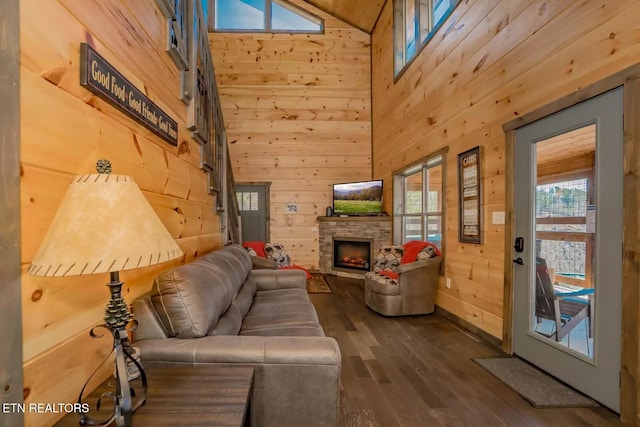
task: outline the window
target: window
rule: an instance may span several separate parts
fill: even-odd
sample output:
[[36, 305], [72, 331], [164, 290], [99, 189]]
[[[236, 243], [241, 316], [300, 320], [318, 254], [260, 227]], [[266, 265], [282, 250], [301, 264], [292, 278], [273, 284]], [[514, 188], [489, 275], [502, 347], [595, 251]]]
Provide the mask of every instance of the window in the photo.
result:
[[213, 18], [215, 31], [242, 31], [265, 32], [286, 32], [323, 33], [324, 21], [320, 18], [293, 5], [283, 0], [215, 0]]
[[432, 242], [442, 250], [443, 236], [443, 215], [444, 211], [443, 200], [444, 154], [440, 153], [430, 157], [422, 162], [396, 174], [394, 178], [394, 244], [402, 244], [412, 240], [426, 240]]
[[593, 230], [589, 229], [587, 216], [591, 206], [589, 198], [590, 190], [588, 177], [576, 177], [576, 179], [556, 180], [540, 183], [536, 186], [536, 255], [546, 259], [547, 264], [555, 268], [556, 279], [562, 283], [576, 286], [589, 287], [592, 282], [592, 272], [588, 261], [594, 249], [594, 239]]
[[457, 5], [460, 0], [394, 0], [394, 69], [396, 77], [413, 58], [428, 42]]
[[238, 200], [238, 206], [240, 211], [259, 211], [258, 200], [258, 192], [236, 192], [237, 202]]

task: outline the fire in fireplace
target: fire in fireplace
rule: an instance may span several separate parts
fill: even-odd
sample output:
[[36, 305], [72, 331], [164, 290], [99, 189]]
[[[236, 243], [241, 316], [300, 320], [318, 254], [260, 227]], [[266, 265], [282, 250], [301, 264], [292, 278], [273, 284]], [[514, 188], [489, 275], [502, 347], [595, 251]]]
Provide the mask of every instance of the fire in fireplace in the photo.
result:
[[333, 237], [333, 268], [337, 270], [350, 271], [358, 271], [367, 272], [371, 270], [371, 252], [372, 240], [355, 238], [351, 237], [345, 238]]

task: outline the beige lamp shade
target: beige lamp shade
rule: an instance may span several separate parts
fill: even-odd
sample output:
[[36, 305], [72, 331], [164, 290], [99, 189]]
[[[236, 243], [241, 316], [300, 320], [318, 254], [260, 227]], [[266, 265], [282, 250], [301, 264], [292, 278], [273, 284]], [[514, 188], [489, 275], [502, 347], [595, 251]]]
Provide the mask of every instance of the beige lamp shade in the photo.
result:
[[180, 257], [182, 252], [132, 178], [124, 175], [103, 174], [77, 176], [70, 186], [36, 255], [28, 270], [29, 274], [39, 276], [63, 276], [80, 275], [119, 271], [153, 265]]

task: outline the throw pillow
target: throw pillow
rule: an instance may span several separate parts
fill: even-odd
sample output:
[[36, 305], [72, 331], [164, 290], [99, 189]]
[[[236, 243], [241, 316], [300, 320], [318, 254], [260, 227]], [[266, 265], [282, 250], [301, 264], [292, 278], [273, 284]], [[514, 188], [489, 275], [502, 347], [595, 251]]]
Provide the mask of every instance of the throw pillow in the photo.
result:
[[442, 254], [441, 253], [437, 247], [433, 244], [429, 243], [426, 247], [422, 249], [418, 252], [416, 260], [422, 260], [432, 258], [436, 256], [440, 256]]
[[285, 252], [282, 244], [276, 243], [267, 243], [264, 248], [265, 256], [277, 262], [278, 267], [289, 266], [291, 263], [291, 259], [289, 255]]
[[265, 248], [265, 242], [257, 241], [250, 241], [248, 242], [244, 242], [242, 245], [248, 252], [250, 256], [258, 256], [266, 259]]
[[404, 252], [403, 246], [383, 246], [380, 250], [376, 257], [374, 268], [374, 272], [379, 274], [383, 271], [397, 272], [397, 268], [400, 264], [400, 261]]

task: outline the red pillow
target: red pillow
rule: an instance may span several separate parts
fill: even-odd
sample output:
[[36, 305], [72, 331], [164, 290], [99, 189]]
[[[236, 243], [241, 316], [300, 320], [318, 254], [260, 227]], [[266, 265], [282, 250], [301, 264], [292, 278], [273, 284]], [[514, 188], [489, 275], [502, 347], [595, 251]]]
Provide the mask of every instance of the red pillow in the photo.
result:
[[433, 244], [429, 242], [423, 241], [410, 241], [404, 244], [404, 253], [401, 260], [401, 264], [404, 264], [416, 261], [418, 253], [424, 248], [429, 246], [433, 247], [437, 256], [440, 256], [441, 254], [438, 248]]
[[304, 271], [306, 275], [306, 279], [308, 280], [312, 277], [310, 272], [304, 268], [299, 266], [294, 265], [291, 265], [287, 266], [282, 266], [278, 268], [283, 270], [290, 269], [298, 269]]
[[266, 258], [265, 249], [264, 251], [265, 246], [265, 242], [257, 241], [251, 241], [242, 243], [242, 247], [249, 249], [253, 249], [259, 257]]
[[396, 280], [399, 279], [399, 274], [395, 272], [384, 270], [386, 271], [381, 271], [379, 274]]

